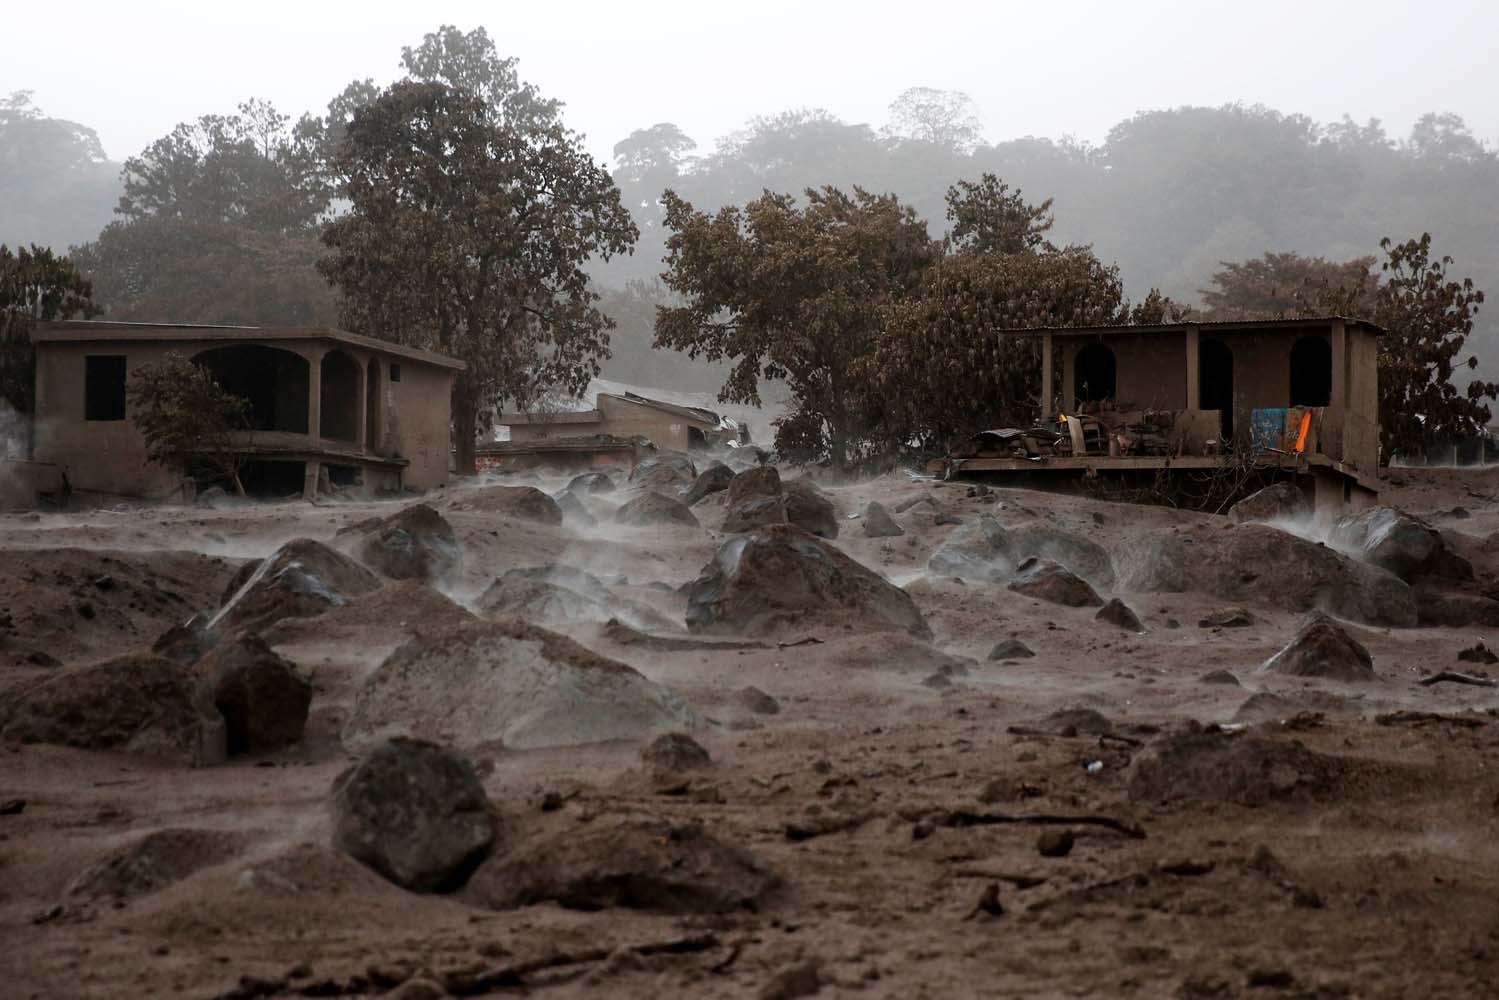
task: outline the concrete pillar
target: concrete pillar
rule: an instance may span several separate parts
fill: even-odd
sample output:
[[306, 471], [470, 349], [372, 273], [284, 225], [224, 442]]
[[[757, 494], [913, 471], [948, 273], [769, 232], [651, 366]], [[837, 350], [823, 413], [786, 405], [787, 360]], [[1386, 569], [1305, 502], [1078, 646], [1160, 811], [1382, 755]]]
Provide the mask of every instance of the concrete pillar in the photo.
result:
[[309, 360], [308, 436], [311, 446], [316, 449], [321, 447], [321, 367], [324, 352], [320, 352]]
[[1054, 378], [1053, 363], [1053, 336], [1049, 331], [1042, 335], [1042, 369], [1040, 423], [1044, 426], [1052, 421], [1053, 385]]
[[360, 452], [364, 453], [368, 451], [367, 432], [368, 367], [370, 359], [364, 358], [359, 361], [359, 374], [356, 408], [357, 421], [356, 428], [356, 443]]
[[1185, 331], [1185, 406], [1187, 410], [1201, 410], [1200, 395], [1199, 328], [1192, 326]]

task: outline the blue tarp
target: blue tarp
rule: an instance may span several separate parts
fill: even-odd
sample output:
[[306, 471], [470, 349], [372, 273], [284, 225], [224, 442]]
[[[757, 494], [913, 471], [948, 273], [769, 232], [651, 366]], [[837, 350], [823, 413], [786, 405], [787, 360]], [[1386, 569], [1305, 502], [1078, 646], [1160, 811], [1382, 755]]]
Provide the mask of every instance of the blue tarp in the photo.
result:
[[1251, 411], [1251, 436], [1252, 444], [1255, 449], [1271, 449], [1280, 448], [1285, 431], [1288, 412], [1288, 408], [1259, 408]]

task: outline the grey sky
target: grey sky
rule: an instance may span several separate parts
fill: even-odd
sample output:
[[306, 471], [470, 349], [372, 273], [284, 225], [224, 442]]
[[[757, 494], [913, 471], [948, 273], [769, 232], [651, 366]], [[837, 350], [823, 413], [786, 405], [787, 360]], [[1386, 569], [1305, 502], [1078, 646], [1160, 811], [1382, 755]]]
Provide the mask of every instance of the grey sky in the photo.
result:
[[1101, 140], [1110, 126], [1138, 110], [1242, 100], [1323, 119], [1381, 117], [1392, 134], [1402, 135], [1422, 111], [1455, 110], [1491, 145], [1499, 138], [1499, 1], [1461, 0], [1432, 4], [1386, 0], [1264, 0], [1234, 3], [1133, 0], [965, 3], [942, 0], [802, 2], [573, 2], [269, 0], [242, 4], [145, 0], [133, 4], [79, 0], [68, 5], [26, 4], [5, 14], [8, 37], [0, 67], [0, 93], [29, 88], [47, 113], [93, 125], [115, 159], [133, 154], [177, 123], [206, 113], [227, 112], [249, 95], [267, 98], [292, 116], [321, 107], [351, 79], [369, 76], [384, 84], [396, 76], [399, 50], [442, 23], [487, 27], [502, 54], [518, 56], [521, 76], [567, 104], [566, 118], [601, 159], [632, 128], [673, 120], [705, 148], [752, 116], [797, 107], [824, 107], [848, 121], [881, 125], [892, 97], [913, 84], [966, 91], [977, 101], [990, 142], [1029, 134]]

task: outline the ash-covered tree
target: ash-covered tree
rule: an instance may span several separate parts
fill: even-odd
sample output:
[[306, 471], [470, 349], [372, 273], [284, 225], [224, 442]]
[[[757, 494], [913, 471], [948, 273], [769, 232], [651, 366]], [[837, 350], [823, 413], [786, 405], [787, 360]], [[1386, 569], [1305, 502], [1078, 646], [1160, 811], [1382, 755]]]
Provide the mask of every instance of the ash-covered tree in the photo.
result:
[[961, 252], [1013, 254], [1040, 249], [1046, 242], [1046, 234], [1054, 224], [1053, 199], [1049, 198], [1035, 205], [1026, 202], [1020, 189], [1012, 190], [993, 173], [984, 173], [978, 183], [962, 180], [949, 188], [946, 197], [947, 215], [951, 225], [949, 238], [952, 249]]
[[252, 427], [250, 402], [222, 388], [208, 369], [173, 351], [166, 354], [161, 360], [134, 368], [127, 382], [126, 396], [132, 423], [142, 435], [151, 461], [176, 469], [195, 480], [227, 483], [239, 496], [246, 493], [239, 473], [249, 457]]
[[10, 248], [0, 243], [0, 400], [19, 413], [31, 414], [34, 406], [35, 353], [30, 334], [37, 322], [93, 317], [101, 311], [92, 301], [90, 284], [68, 257], [56, 255], [49, 249], [37, 246]]
[[1231, 320], [1287, 317], [1301, 314], [1310, 299], [1342, 295], [1354, 315], [1364, 315], [1371, 303], [1348, 300], [1347, 293], [1372, 291], [1373, 286], [1368, 280], [1376, 258], [1369, 256], [1338, 263], [1319, 256], [1305, 256], [1292, 252], [1280, 253], [1266, 252], [1262, 257], [1239, 262], [1222, 261], [1220, 270], [1210, 278], [1213, 288], [1201, 290], [1205, 318], [1212, 320]]
[[117, 193], [119, 164], [110, 162], [94, 129], [79, 123], [50, 116], [33, 102], [33, 92], [22, 90], [0, 97], [0, 242], [19, 239], [60, 250], [90, 238], [108, 221]]
[[318, 267], [343, 295], [341, 319], [349, 329], [456, 356], [468, 366], [455, 382], [453, 402], [454, 435], [459, 471], [473, 471], [476, 437], [494, 408], [526, 405], [546, 389], [580, 394], [608, 351], [609, 320], [600, 311], [581, 265], [589, 259], [629, 252], [639, 234], [608, 174], [585, 153], [579, 136], [562, 125], [559, 105], [517, 80], [513, 59], [499, 59], [482, 28], [467, 35], [445, 27], [405, 53], [404, 62], [414, 78], [395, 83], [354, 114], [333, 161], [350, 207], [323, 234], [328, 251]]
[[889, 106], [890, 120], [884, 131], [887, 136], [899, 140], [914, 140], [965, 154], [971, 152], [982, 140], [982, 124], [977, 115], [975, 103], [965, 92], [913, 86], [901, 93]]

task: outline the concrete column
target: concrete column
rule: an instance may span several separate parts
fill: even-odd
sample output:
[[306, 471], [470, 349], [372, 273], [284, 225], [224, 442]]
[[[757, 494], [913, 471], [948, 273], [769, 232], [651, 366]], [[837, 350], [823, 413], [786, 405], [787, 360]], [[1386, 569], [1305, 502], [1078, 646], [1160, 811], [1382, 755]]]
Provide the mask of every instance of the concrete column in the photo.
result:
[[365, 453], [368, 449], [367, 434], [367, 410], [368, 388], [367, 384], [369, 359], [365, 358], [359, 361], [359, 375], [356, 408], [357, 419], [356, 432], [356, 443], [361, 453]]
[[1053, 336], [1049, 331], [1042, 335], [1042, 369], [1040, 423], [1044, 425], [1050, 423], [1053, 415], [1052, 411], [1054, 374], [1053, 365]]
[[321, 369], [323, 354], [321, 351], [309, 360], [308, 438], [313, 448], [321, 448]]
[[1185, 331], [1185, 406], [1187, 410], [1201, 410], [1200, 395], [1200, 365], [1199, 356], [1200, 332], [1198, 327], [1192, 326]]

